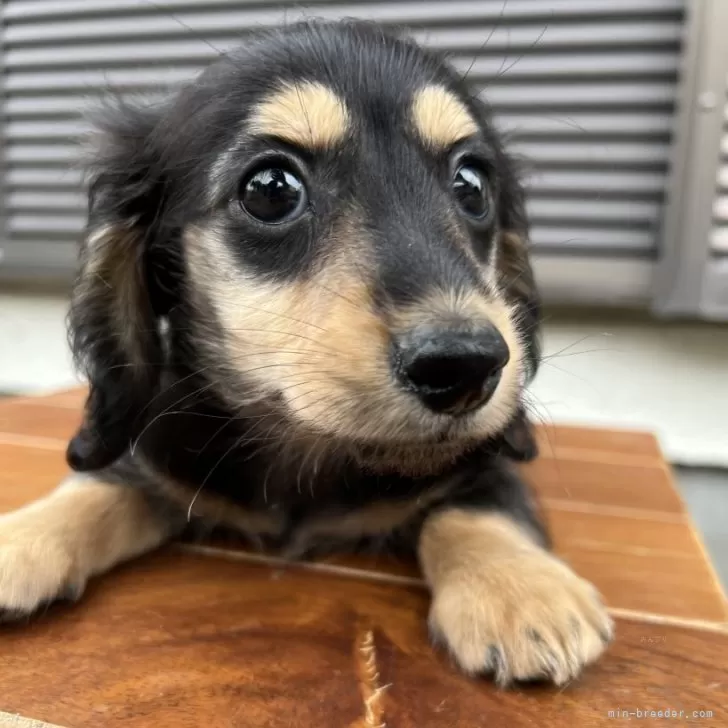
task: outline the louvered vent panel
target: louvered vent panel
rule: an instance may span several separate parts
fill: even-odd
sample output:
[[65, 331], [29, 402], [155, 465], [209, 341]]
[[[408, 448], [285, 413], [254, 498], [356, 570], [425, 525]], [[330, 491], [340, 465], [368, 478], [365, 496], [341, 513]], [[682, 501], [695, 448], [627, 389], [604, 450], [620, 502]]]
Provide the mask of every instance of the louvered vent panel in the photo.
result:
[[512, 149], [526, 159], [534, 243], [542, 252], [653, 256], [666, 182], [686, 0], [460, 0], [328, 2], [293, 3], [240, 0], [4, 0], [3, 13], [4, 235], [6, 265], [69, 266], [83, 221], [85, 203], [79, 187], [77, 136], [83, 129], [81, 114], [106, 88], [154, 99], [190, 78], [217, 55], [239, 42], [246, 32], [304, 16], [332, 18], [358, 16], [408, 28], [425, 43], [443, 50], [480, 90], [486, 90], [498, 124], [508, 133]]
[[728, 97], [724, 109], [724, 127], [720, 150], [721, 160], [718, 172], [716, 195], [713, 206], [713, 227], [711, 237], [711, 245], [712, 253], [716, 256], [728, 256]]

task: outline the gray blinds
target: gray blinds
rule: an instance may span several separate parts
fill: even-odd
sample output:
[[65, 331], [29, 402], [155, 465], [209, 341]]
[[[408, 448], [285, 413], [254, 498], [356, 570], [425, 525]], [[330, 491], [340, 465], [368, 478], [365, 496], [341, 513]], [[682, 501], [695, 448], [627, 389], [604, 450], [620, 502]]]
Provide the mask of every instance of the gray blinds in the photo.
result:
[[252, 29], [301, 18], [357, 16], [406, 27], [423, 42], [443, 50], [489, 99], [500, 127], [508, 133], [513, 151], [526, 160], [534, 244], [540, 255], [564, 258], [598, 256], [627, 261], [654, 259], [667, 181], [686, 0], [415, 0], [290, 3], [237, 0], [3, 0], [2, 52], [4, 95], [1, 126], [4, 138], [3, 209], [5, 269], [59, 271], [72, 267], [76, 242], [83, 223], [84, 202], [79, 185], [76, 138], [83, 129], [81, 114], [107, 88], [153, 98], [191, 77], [216, 56], [238, 42]]

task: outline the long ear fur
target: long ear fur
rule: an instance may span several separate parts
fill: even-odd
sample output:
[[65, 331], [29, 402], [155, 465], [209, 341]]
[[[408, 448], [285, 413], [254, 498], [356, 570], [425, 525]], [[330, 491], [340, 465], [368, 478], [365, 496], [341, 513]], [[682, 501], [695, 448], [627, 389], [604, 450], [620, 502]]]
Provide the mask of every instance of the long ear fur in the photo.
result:
[[160, 226], [164, 201], [164, 183], [151, 141], [157, 121], [156, 113], [120, 106], [98, 120], [99, 143], [90, 171], [88, 228], [80, 253], [80, 270], [73, 289], [69, 319], [69, 338], [77, 365], [86, 375], [90, 386], [83, 425], [68, 447], [67, 460], [75, 470], [89, 470], [104, 467], [118, 458], [134, 436], [140, 412], [154, 395], [158, 385], [158, 374], [163, 355], [154, 298], [154, 279], [149, 262], [150, 247], [163, 233]]
[[508, 426], [501, 435], [499, 439], [499, 454], [503, 454], [515, 461], [526, 462], [534, 460], [538, 455], [539, 450], [533, 427], [523, 407], [517, 413]]

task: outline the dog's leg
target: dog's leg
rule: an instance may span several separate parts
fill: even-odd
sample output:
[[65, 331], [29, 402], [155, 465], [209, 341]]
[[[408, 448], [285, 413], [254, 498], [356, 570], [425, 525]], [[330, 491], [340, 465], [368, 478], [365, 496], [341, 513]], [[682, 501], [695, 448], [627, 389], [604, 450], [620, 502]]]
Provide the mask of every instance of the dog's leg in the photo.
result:
[[434, 639], [444, 644], [462, 669], [469, 674], [491, 673], [497, 683], [504, 686], [515, 680], [546, 679], [562, 685], [576, 677], [584, 666], [598, 659], [612, 637], [613, 626], [595, 588], [545, 549], [537, 532], [533, 513], [528, 510], [526, 489], [516, 478], [504, 471], [490, 474], [488, 485], [478, 492], [471, 489], [464, 502], [453, 501], [428, 516], [421, 531], [418, 549], [421, 567], [432, 592], [430, 627]]
[[119, 563], [156, 548], [180, 530], [176, 519], [152, 503], [141, 490], [102, 482], [86, 476], [74, 475], [44, 498], [16, 511], [0, 516], [0, 621], [27, 616], [43, 605], [57, 599], [75, 599], [81, 595], [89, 578], [106, 571]]

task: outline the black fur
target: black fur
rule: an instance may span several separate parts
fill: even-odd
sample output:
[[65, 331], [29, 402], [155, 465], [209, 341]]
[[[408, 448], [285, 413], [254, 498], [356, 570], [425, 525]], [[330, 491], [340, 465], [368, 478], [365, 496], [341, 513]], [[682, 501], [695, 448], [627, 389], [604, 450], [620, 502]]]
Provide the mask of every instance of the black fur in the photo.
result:
[[[535, 457], [536, 449], [524, 409], [518, 407], [500, 433], [468, 446], [454, 461], [423, 475], [367, 467], [366, 452], [387, 447], [381, 443], [333, 442], [314, 468], [304, 449], [269, 447], [262, 434], [273, 429], [285, 441], [288, 413], [275, 397], [243, 409], [231, 400], [210, 363], [213, 334], [221, 325], [193, 292], [186, 269], [183, 230], [213, 222], [237, 264], [259, 279], [283, 283], [304, 281], [325, 265], [333, 251], [323, 243], [345, 210], [363, 210], [373, 272], [371, 298], [384, 308], [418, 301], [434, 284], [466, 290], [482, 285], [475, 260], [487, 261], [495, 236], [504, 230], [526, 241], [528, 234], [522, 192], [513, 163], [489, 123], [487, 109], [435, 54], [363, 22], [305, 23], [267, 34], [220, 61], [176, 97], [160, 108], [139, 110], [120, 105], [100, 121], [100, 151], [91, 168], [89, 231], [111, 228], [115, 234], [97, 245], [112, 246], [98, 271], [99, 247], [85, 245], [70, 318], [73, 349], [91, 384], [85, 422], [67, 450], [69, 463], [78, 471], [103, 471], [108, 478], [154, 489], [155, 476], [176, 483], [189, 501], [215, 494], [254, 511], [278, 510], [287, 523], [275, 543], [283, 548], [310, 518], [351, 512], [377, 501], [407, 502], [430, 492], [443, 491], [399, 528], [368, 545], [387, 547], [399, 541], [411, 549], [426, 510], [449, 504], [499, 510], [543, 533], [525, 489], [508, 463]], [[457, 151], [481, 161], [490, 171], [497, 213], [487, 227], [471, 228], [460, 220], [455, 224], [474, 254], [447, 242], [453, 223], [453, 202], [445, 185], [449, 167], [442, 154], [430, 151], [408, 132], [405, 111], [415, 90], [436, 82], [454, 91], [479, 122], [480, 136]], [[240, 135], [246, 112], [281, 81], [324, 83], [344, 99], [358, 128], [348, 143], [310, 157], [273, 139], [261, 140]], [[273, 230], [253, 225], [233, 202], [242, 173], [260, 160], [281, 157], [303, 168], [313, 199], [300, 224]], [[509, 274], [498, 281], [511, 302], [533, 376], [538, 362], [539, 306], [525, 247], [511, 254]]]

